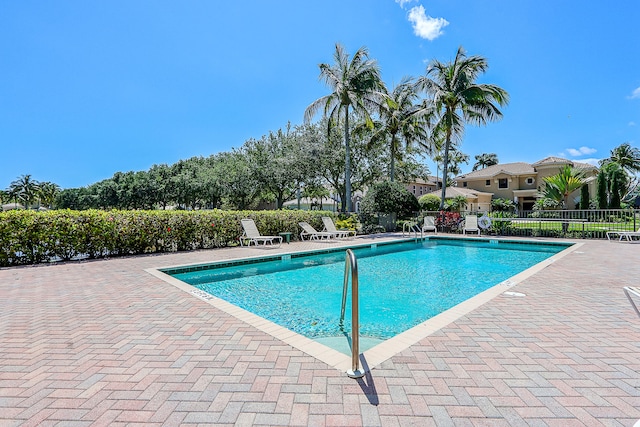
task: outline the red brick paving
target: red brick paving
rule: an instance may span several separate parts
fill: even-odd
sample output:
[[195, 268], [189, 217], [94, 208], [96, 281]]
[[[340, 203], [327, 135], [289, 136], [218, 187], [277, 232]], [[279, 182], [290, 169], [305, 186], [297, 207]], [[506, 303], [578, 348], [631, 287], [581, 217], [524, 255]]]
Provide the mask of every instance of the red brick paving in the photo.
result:
[[[101, 426], [136, 425], [344, 425], [502, 426], [632, 426], [640, 417], [640, 321], [632, 310], [621, 287], [640, 285], [640, 245], [586, 240], [585, 245], [512, 288], [527, 297], [501, 295], [373, 369], [363, 380], [353, 380], [340, 372], [145, 272], [145, 268], [209, 261], [239, 256], [248, 250], [229, 249], [60, 264], [0, 270], [0, 426], [29, 425]], [[249, 249], [252, 255], [265, 254], [265, 249]], [[304, 247], [284, 244], [281, 251]]]

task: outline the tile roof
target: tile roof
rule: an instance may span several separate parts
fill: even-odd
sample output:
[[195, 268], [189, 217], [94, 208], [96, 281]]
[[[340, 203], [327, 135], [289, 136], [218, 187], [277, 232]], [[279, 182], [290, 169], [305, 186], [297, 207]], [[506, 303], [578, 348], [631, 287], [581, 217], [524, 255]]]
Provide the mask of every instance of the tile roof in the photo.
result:
[[530, 174], [532, 175], [536, 173], [535, 169], [530, 164], [523, 162], [512, 163], [498, 164], [464, 174], [455, 178], [458, 179], [481, 179], [490, 178], [502, 173], [510, 175], [523, 175]]
[[[459, 196], [464, 196], [468, 198], [476, 198], [480, 195], [486, 194], [487, 195], [493, 195], [493, 193], [488, 193], [475, 190], [467, 188], [453, 187], [450, 186], [446, 188], [445, 198], [453, 198]], [[443, 190], [439, 189], [426, 194], [434, 194], [440, 196], [442, 191]]]

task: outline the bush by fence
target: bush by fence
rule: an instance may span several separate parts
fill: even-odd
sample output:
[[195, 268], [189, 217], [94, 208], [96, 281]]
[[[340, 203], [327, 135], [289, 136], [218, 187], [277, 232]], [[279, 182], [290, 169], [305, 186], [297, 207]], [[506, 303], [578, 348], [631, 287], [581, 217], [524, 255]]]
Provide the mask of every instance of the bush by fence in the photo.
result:
[[298, 222], [305, 221], [317, 228], [322, 229], [322, 216], [334, 216], [332, 212], [287, 210], [277, 211], [225, 211], [221, 210], [201, 211], [113, 211], [90, 210], [82, 211], [59, 210], [46, 212], [26, 211], [14, 211], [0, 212], [0, 266], [12, 266], [82, 258], [91, 258], [215, 248], [236, 244], [242, 233], [240, 219], [252, 217], [261, 233], [267, 235], [276, 235], [280, 232], [290, 232], [295, 240], [299, 234]]

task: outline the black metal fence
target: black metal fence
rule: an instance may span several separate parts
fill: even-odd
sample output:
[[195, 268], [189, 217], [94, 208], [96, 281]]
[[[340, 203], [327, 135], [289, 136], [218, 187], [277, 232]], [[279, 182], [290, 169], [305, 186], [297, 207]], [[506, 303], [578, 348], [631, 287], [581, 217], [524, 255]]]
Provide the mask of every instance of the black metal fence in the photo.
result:
[[588, 239], [605, 239], [608, 231], [640, 231], [640, 210], [628, 209], [605, 209], [603, 210], [563, 210], [541, 211], [523, 211], [516, 214], [504, 212], [464, 212], [460, 214], [448, 212], [421, 212], [417, 214], [416, 221], [420, 224], [425, 216], [432, 216], [436, 218], [436, 224], [440, 232], [461, 233], [465, 217], [469, 215], [488, 216], [489, 220], [479, 221], [482, 235], [509, 236], [539, 237], [583, 238]]

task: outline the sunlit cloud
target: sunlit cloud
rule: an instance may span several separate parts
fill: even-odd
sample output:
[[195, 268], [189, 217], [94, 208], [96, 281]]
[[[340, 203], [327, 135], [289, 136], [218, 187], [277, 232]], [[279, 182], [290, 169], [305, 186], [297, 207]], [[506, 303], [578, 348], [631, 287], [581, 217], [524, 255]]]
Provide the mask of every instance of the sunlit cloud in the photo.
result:
[[635, 89], [629, 97], [631, 99], [640, 99], [640, 87], [639, 87]]
[[400, 5], [401, 8], [404, 8], [405, 5], [413, 2], [417, 0], [395, 0], [396, 3]]
[[[420, 37], [431, 41], [443, 34], [442, 29], [450, 23], [443, 18], [435, 18], [426, 15], [424, 7], [421, 5], [411, 8], [408, 15], [408, 19], [413, 25], [414, 34]], [[399, 2], [404, 0], [395, 0]]]
[[567, 148], [566, 151], [570, 156], [575, 157], [592, 154], [598, 151], [597, 150], [597, 149], [586, 147], [584, 146], [577, 149], [573, 148]]

